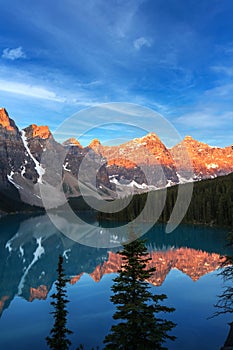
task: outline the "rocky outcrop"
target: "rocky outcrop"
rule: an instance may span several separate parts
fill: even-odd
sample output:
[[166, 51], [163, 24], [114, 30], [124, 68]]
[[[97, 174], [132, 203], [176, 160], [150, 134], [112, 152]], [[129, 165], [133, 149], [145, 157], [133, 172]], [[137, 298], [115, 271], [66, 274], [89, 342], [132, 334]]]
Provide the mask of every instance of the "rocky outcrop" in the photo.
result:
[[6, 130], [14, 132], [16, 129], [16, 128], [15, 124], [13, 120], [9, 118], [9, 116], [6, 110], [7, 109], [1, 108], [0, 109], [0, 126], [6, 129]]
[[104, 155], [103, 154], [104, 147], [101, 144], [99, 140], [95, 138], [95, 140], [94, 138], [88, 146], [88, 148], [89, 148], [93, 149], [96, 153]]
[[24, 129], [26, 133], [26, 137], [29, 139], [37, 138], [42, 139], [47, 139], [52, 136], [52, 135], [48, 127], [49, 126], [38, 126], [34, 124], [33, 124], [28, 127]]
[[63, 142], [63, 146], [69, 147], [74, 146], [76, 146], [80, 148], [84, 148], [82, 146], [76, 138], [69, 138], [69, 139]]

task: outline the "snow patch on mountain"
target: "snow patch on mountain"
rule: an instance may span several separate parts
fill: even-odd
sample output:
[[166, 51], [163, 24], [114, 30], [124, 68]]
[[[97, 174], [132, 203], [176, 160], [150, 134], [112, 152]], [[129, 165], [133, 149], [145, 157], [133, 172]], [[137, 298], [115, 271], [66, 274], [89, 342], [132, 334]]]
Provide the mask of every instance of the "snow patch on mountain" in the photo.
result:
[[179, 182], [177, 183], [182, 184], [195, 181], [196, 180], [192, 177], [189, 178], [189, 179], [185, 177], [184, 177], [178, 173], [177, 172], [177, 176], [179, 180]]
[[173, 182], [172, 180], [167, 180], [167, 181], [166, 187], [170, 187], [175, 184]]
[[11, 171], [10, 175], [7, 175], [8, 181], [12, 183], [17, 189], [23, 189], [23, 187], [14, 182], [13, 177], [14, 173], [15, 172]]
[[71, 172], [71, 170], [69, 169], [67, 169], [68, 163], [67, 161], [64, 166], [64, 163], [63, 165], [63, 169], [69, 172]]
[[21, 176], [23, 177], [26, 171], [26, 167], [24, 166], [23, 165], [21, 172]]
[[116, 177], [118, 175], [111, 175], [110, 177], [109, 175], [110, 182], [118, 186], [123, 188], [140, 189], [146, 191], [156, 190], [157, 188], [157, 187], [152, 185], [148, 185], [144, 183], [140, 184], [133, 180], [131, 182], [127, 183], [123, 183], [118, 181]]
[[42, 176], [45, 174], [45, 170], [35, 158], [32, 154], [28, 146], [25, 130], [21, 130], [21, 137], [25, 148], [28, 154], [31, 158], [35, 164], [35, 170], [36, 170], [38, 175], [38, 179], [37, 182], [42, 184]]

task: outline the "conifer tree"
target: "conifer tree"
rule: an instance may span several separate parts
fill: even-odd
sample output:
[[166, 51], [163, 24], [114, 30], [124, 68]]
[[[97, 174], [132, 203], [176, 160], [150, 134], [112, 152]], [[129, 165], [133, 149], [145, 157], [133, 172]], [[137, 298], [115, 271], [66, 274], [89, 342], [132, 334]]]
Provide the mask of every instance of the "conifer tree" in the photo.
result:
[[51, 298], [54, 300], [50, 303], [54, 307], [54, 311], [50, 313], [54, 316], [54, 323], [53, 327], [50, 332], [50, 336], [46, 337], [46, 340], [49, 347], [54, 350], [68, 350], [70, 345], [71, 345], [71, 341], [66, 336], [72, 333], [66, 326], [67, 320], [67, 316], [68, 312], [65, 305], [69, 302], [67, 298], [66, 291], [66, 284], [67, 280], [65, 276], [63, 265], [63, 257], [59, 256], [58, 266], [57, 270], [58, 276], [56, 283], [55, 282], [56, 288], [56, 293], [52, 294]]
[[118, 252], [122, 257], [123, 262], [121, 268], [118, 272], [118, 276], [114, 279], [114, 283], [112, 287], [114, 294], [111, 298], [112, 302], [117, 305], [115, 313], [113, 317], [115, 320], [119, 320], [119, 323], [112, 326], [110, 333], [106, 336], [104, 342], [106, 345], [104, 349], [109, 350], [113, 349], [122, 350], [144, 350], [167, 349], [161, 345], [168, 339], [175, 340], [174, 336], [167, 334], [176, 325], [171, 321], [165, 320], [156, 314], [161, 313], [172, 312], [176, 309], [161, 305], [161, 303], [167, 298], [165, 294], [157, 295], [153, 295], [150, 289], [149, 283], [147, 281], [151, 276], [155, 270], [154, 268], [147, 268], [147, 264], [151, 259], [148, 254], [144, 240], [136, 240], [124, 246], [123, 252]]

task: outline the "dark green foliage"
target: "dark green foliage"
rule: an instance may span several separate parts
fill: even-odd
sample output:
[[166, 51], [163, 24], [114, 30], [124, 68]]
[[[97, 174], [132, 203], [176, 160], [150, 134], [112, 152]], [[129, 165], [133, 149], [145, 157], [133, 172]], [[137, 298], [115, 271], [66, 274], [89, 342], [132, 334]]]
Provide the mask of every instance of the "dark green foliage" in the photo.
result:
[[160, 303], [166, 299], [166, 295], [153, 295], [150, 290], [150, 285], [146, 282], [156, 269], [153, 268], [147, 269], [146, 266], [151, 259], [149, 256], [143, 240], [136, 240], [125, 246], [123, 251], [119, 253], [122, 257], [123, 261], [121, 268], [118, 272], [118, 276], [114, 280], [114, 285], [111, 287], [114, 294], [111, 298], [112, 302], [117, 305], [115, 315], [112, 317], [116, 320], [120, 320], [118, 324], [112, 326], [111, 331], [106, 337], [104, 341], [106, 350], [114, 349], [119, 350], [143, 350], [166, 349], [161, 345], [168, 339], [174, 340], [176, 337], [166, 334], [176, 325], [172, 322], [156, 316], [158, 313], [173, 312], [175, 308], [170, 308], [166, 306], [161, 306]]
[[[226, 176], [220, 177], [213, 179], [200, 181], [194, 183], [192, 198], [189, 208], [183, 220], [183, 223], [196, 223], [233, 227], [233, 173]], [[138, 216], [142, 210], [147, 199], [149, 202], [148, 209], [145, 214], [142, 215], [142, 220], [147, 221], [154, 221], [156, 207], [159, 203], [161, 197], [159, 192], [164, 190], [159, 190], [147, 197], [147, 194], [135, 195], [129, 205], [124, 209], [116, 213], [99, 213], [99, 220], [109, 220], [129, 222], [130, 221]], [[178, 186], [174, 186], [167, 189], [166, 202], [162, 213], [159, 220], [166, 223], [169, 219], [176, 201]], [[121, 208], [125, 206], [118, 202], [117, 206]], [[123, 199], [118, 200], [127, 202], [127, 198]], [[180, 186], [189, 186], [189, 184], [184, 184]]]
[[50, 336], [46, 337], [47, 343], [50, 349], [59, 350], [67, 350], [71, 344], [71, 341], [66, 336], [72, 333], [66, 326], [67, 320], [67, 316], [68, 312], [65, 305], [69, 302], [66, 295], [66, 288], [65, 290], [67, 280], [65, 277], [63, 266], [63, 257], [59, 256], [58, 268], [57, 269], [58, 274], [58, 278], [55, 284], [56, 286], [56, 293], [52, 294], [51, 298], [54, 300], [50, 304], [54, 307], [54, 311], [50, 314], [54, 315], [54, 323], [53, 327], [50, 332]]

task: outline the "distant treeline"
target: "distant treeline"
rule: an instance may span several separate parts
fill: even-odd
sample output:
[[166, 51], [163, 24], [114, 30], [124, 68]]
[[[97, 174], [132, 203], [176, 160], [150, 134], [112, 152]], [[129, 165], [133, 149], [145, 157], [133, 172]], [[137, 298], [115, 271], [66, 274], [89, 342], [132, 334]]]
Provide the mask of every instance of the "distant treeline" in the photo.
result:
[[[231, 174], [213, 179], [204, 180], [194, 183], [193, 192], [191, 202], [184, 218], [182, 222], [185, 223], [203, 224], [223, 226], [233, 226], [233, 172]], [[141, 217], [142, 221], [153, 221], [157, 214], [157, 209], [162, 200], [162, 190], [158, 190], [148, 195], [147, 193], [134, 195], [128, 206], [127, 204], [128, 198], [119, 199], [114, 206], [117, 208], [125, 208], [115, 213], [98, 213], [98, 219], [102, 222], [108, 220], [130, 222], [141, 213]], [[169, 219], [174, 207], [177, 198], [178, 186], [174, 186], [167, 189], [165, 206], [163, 204], [163, 210], [159, 218], [159, 222], [167, 222]], [[142, 211], [147, 200], [147, 204], [148, 210]], [[183, 184], [182, 186], [189, 186], [189, 184]], [[183, 210], [182, 203], [181, 204], [181, 210]]]

